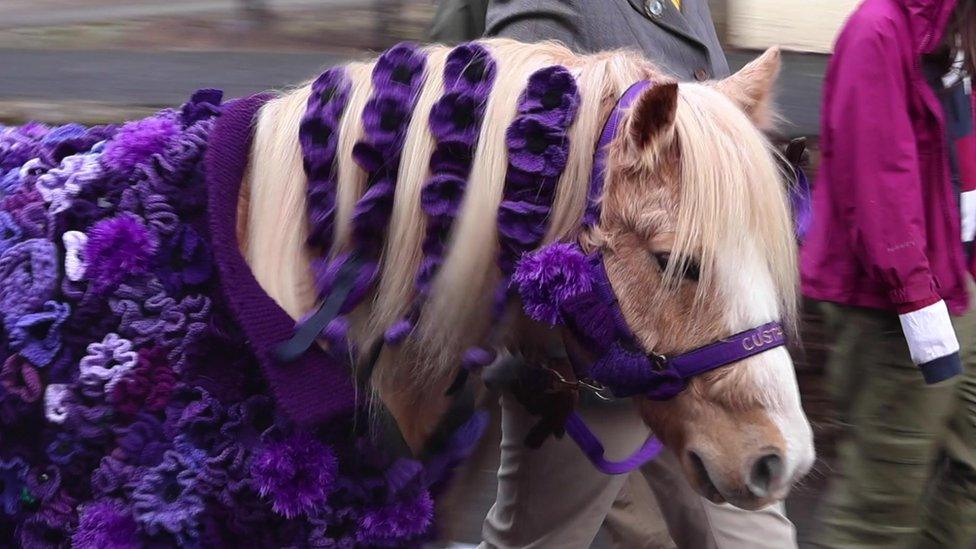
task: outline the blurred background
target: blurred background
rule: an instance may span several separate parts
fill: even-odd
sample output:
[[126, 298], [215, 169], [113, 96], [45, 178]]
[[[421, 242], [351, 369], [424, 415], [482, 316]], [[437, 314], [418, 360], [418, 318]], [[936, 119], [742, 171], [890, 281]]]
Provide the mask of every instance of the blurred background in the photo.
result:
[[[144, 116], [162, 107], [179, 105], [198, 87], [223, 88], [227, 98], [300, 84], [332, 65], [378, 52], [401, 40], [425, 41], [436, 6], [436, 0], [97, 0], [0, 0], [0, 124], [19, 124], [31, 119], [51, 123], [78, 122], [88, 124], [115, 122]], [[783, 137], [807, 136], [815, 153], [822, 76], [835, 34], [857, 0], [711, 0], [713, 15], [734, 69], [770, 45], [779, 44], [787, 50], [778, 101], [785, 120]], [[806, 408], [815, 426], [821, 460], [813, 474], [796, 490], [787, 507], [802, 540], [807, 539], [815, 507], [830, 466], [833, 434], [828, 406], [822, 386], [824, 350], [821, 325], [811, 307], [806, 307], [802, 343], [794, 352]], [[484, 512], [493, 500], [496, 461], [476, 464], [484, 485], [454, 530], [463, 541], [477, 541]], [[593, 547], [608, 547], [607, 536], [601, 534]], [[816, 171], [815, 154], [809, 171]]]

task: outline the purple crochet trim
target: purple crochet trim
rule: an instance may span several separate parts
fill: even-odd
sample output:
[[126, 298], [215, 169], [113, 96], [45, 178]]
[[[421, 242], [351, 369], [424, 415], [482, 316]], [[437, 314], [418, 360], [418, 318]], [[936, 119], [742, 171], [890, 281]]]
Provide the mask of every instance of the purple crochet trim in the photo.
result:
[[378, 58], [372, 73], [373, 92], [363, 111], [364, 136], [353, 148], [353, 158], [368, 175], [366, 190], [355, 206], [352, 219], [353, 252], [342, 254], [329, 261], [316, 261], [316, 280], [320, 298], [324, 299], [331, 291], [336, 273], [354, 256], [363, 261], [351, 292], [340, 309], [340, 317], [333, 320], [333, 325], [322, 334], [338, 351], [346, 347], [346, 326], [341, 316], [351, 312], [362, 300], [374, 285], [378, 271], [377, 262], [382, 250], [384, 236], [391, 214], [403, 143], [417, 97], [423, 85], [426, 55], [413, 44], [403, 43], [388, 50]]
[[496, 65], [489, 52], [479, 44], [471, 43], [455, 47], [448, 56], [444, 68], [444, 94], [432, 107], [429, 122], [431, 132], [436, 144], [429, 166], [431, 177], [424, 185], [421, 194], [422, 207], [427, 216], [426, 233], [422, 247], [424, 256], [416, 277], [417, 297], [406, 317], [395, 323], [385, 334], [386, 342], [393, 344], [401, 342], [413, 328], [424, 300], [428, 297], [431, 284], [443, 261], [450, 231], [457, 216], [470, 174], [486, 104], [496, 76]]
[[[492, 316], [496, 320], [501, 317], [512, 289], [510, 284], [511, 278], [522, 255], [539, 247], [545, 235], [558, 181], [567, 164], [569, 149], [568, 132], [575, 119], [580, 99], [575, 77], [565, 68], [560, 66], [550, 66], [537, 71], [530, 76], [527, 87], [520, 98], [516, 116], [507, 130], [506, 138], [509, 154], [509, 160], [503, 196], [498, 213], [498, 225], [500, 249], [498, 263], [501, 273], [501, 281], [495, 293]], [[467, 350], [461, 364], [467, 369], [482, 367], [494, 360], [494, 354], [483, 349], [475, 348]]]
[[302, 147], [304, 168], [308, 181], [307, 197], [310, 232], [308, 242], [313, 247], [327, 249], [332, 243], [337, 188], [335, 160], [339, 135], [339, 123], [346, 106], [351, 85], [343, 66], [325, 71], [313, 84], [305, 113], [302, 119], [299, 131], [299, 139]]
[[[368, 438], [366, 411], [331, 418], [327, 425], [294, 425], [281, 402], [274, 402], [258, 357], [230, 312], [220, 280], [216, 280], [212, 251], [228, 243], [210, 241], [206, 220], [208, 191], [203, 159], [217, 118], [224, 115], [219, 91], [201, 90], [184, 106], [117, 129], [112, 127], [44, 126], [0, 127], [0, 420], [0, 538], [17, 546], [140, 547], [207, 546], [420, 546], [432, 533], [429, 484], [446, 473], [442, 468], [425, 469], [418, 461], [389, 457]], [[359, 287], [368, 288], [376, 260], [360, 273]], [[339, 320], [327, 329], [338, 335], [348, 328]], [[375, 142], [394, 147], [386, 133]]]

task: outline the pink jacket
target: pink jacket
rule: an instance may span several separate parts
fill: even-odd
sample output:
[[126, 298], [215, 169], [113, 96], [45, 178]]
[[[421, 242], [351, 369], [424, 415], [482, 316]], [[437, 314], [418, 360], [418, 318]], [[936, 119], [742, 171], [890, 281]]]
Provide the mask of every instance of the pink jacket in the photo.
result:
[[906, 314], [944, 300], [953, 314], [962, 314], [968, 307], [967, 278], [976, 272], [976, 262], [967, 267], [961, 240], [960, 215], [951, 181], [942, 111], [938, 99], [921, 72], [919, 57], [939, 44], [956, 0], [866, 0], [851, 17], [838, 38], [825, 81], [821, 140], [822, 164], [813, 193], [813, 221], [801, 252], [803, 294], [811, 298], [843, 304], [891, 310]]

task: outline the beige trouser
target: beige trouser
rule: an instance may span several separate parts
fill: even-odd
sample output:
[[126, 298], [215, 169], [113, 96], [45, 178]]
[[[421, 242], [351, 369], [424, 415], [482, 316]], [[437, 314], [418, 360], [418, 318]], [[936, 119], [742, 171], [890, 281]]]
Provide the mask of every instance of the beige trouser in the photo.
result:
[[[667, 455], [644, 467], [641, 473], [612, 476], [598, 473], [569, 438], [550, 439], [538, 450], [528, 449], [521, 443], [527, 431], [536, 421], [511, 396], [503, 395], [501, 452], [496, 499], [484, 522], [482, 548], [588, 548], [605, 520], [616, 545], [626, 549], [647, 547], [730, 548], [787, 548], [796, 546], [795, 531], [779, 506], [756, 512], [743, 511], [728, 505], [715, 505], [697, 496], [684, 479], [674, 458]], [[646, 438], [648, 431], [629, 402], [583, 406], [581, 411], [584, 418], [605, 445], [609, 459], [620, 459], [638, 447]]]

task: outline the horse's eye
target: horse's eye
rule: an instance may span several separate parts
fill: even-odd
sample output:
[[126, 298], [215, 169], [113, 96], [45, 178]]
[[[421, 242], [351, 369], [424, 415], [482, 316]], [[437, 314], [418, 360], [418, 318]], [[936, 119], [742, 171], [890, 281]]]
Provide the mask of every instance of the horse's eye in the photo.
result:
[[[700, 266], [697, 261], [689, 259], [685, 263], [682, 275], [685, 279], [693, 281], [698, 281], [700, 276]], [[671, 254], [667, 252], [662, 252], [658, 253], [652, 253], [652, 257], [654, 258], [662, 272], [663, 273], [668, 267], [671, 261]]]

